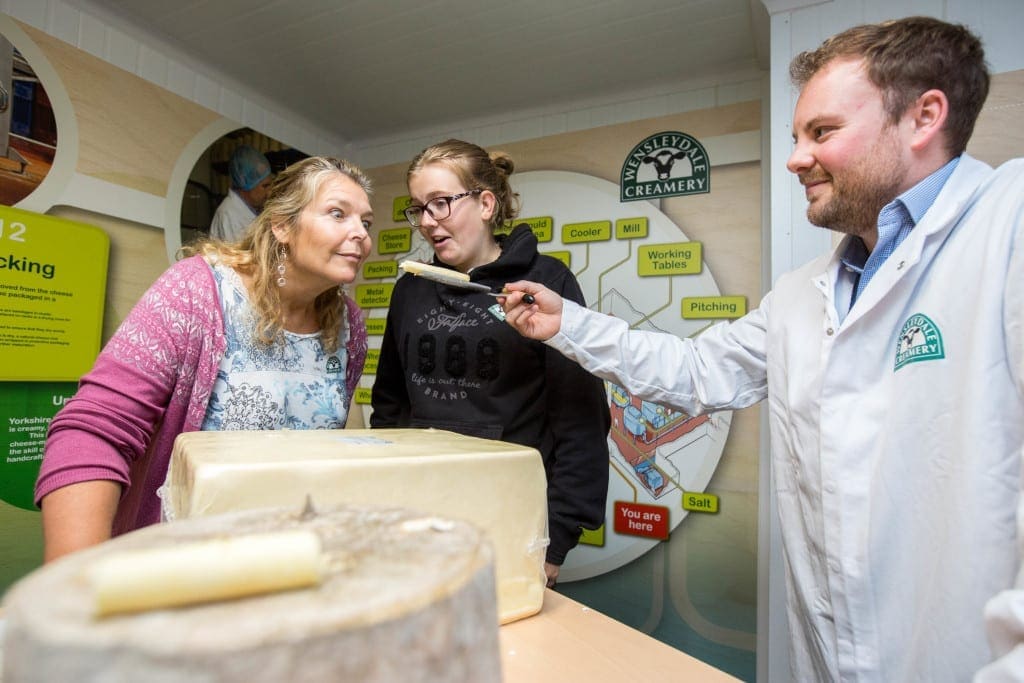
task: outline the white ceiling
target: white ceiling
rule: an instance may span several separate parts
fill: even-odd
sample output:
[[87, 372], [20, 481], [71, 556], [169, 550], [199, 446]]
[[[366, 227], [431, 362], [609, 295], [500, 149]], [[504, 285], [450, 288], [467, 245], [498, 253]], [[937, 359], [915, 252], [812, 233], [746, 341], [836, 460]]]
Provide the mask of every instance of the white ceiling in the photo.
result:
[[768, 68], [768, 14], [759, 0], [177, 0], [92, 0], [94, 4], [168, 44], [339, 137], [349, 140], [389, 137], [435, 125], [496, 116], [507, 111], [560, 105], [674, 84], [721, 73]]

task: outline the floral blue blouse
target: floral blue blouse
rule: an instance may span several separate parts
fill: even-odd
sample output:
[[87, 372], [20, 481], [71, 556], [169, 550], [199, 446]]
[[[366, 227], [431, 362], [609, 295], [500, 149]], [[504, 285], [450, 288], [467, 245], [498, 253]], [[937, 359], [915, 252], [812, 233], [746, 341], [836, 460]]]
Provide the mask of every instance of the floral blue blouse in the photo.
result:
[[298, 334], [284, 331], [284, 344], [277, 343], [267, 346], [255, 340], [253, 333], [256, 318], [244, 285], [235, 270], [221, 264], [213, 264], [225, 324], [226, 348], [202, 426], [204, 430], [341, 429], [348, 415], [345, 406], [348, 327], [342, 331], [338, 350], [330, 354], [325, 353], [318, 333]]

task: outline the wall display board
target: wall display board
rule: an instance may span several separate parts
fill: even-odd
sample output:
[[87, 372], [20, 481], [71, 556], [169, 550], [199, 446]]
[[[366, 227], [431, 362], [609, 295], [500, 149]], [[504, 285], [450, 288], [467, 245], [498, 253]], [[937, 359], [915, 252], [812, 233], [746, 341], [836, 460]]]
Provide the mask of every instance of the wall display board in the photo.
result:
[[[533, 171], [514, 174], [510, 181], [522, 198], [521, 222], [528, 222], [538, 239], [540, 252], [562, 259], [577, 276], [589, 308], [627, 320], [634, 329], [662, 331], [682, 338], [695, 336], [716, 322], [742, 316], [747, 310], [746, 297], [721, 292], [703, 258], [703, 244], [689, 239], [655, 202], [643, 200], [621, 201], [619, 185], [586, 174], [558, 171]], [[664, 548], [681, 522], [690, 514], [717, 513], [720, 500], [705, 490], [720, 460], [732, 420], [730, 411], [696, 417], [631, 396], [623, 387], [605, 382], [613, 425], [608, 439], [610, 478], [605, 527], [584, 533], [581, 544], [569, 554], [558, 579], [566, 594], [578, 597], [572, 587], [624, 572], [628, 577], [640, 567], [637, 560], [672, 563], [692, 565], [693, 561], [670, 550], [675, 559], [663, 560]], [[403, 259], [430, 261], [434, 252], [417, 231], [408, 227], [393, 227], [376, 234], [374, 252], [364, 268], [362, 283], [355, 287], [355, 299], [369, 314], [370, 351], [363, 382], [355, 398], [368, 424], [370, 394], [388, 303]], [[705, 601], [701, 595], [683, 595], [681, 611], [700, 622], [695, 606]], [[408, 197], [394, 197], [393, 220], [398, 223]], [[692, 585], [684, 581], [670, 589], [685, 591]], [[626, 595], [623, 605], [638, 597]], [[680, 567], [678, 576], [685, 576], [687, 568]]]
[[12, 549], [0, 558], [0, 590], [41, 561], [37, 512], [33, 500], [33, 489], [43, 452], [45, 436], [51, 418], [76, 389], [78, 379], [92, 366], [100, 347], [109, 245], [107, 234], [95, 227], [0, 205], [0, 422], [0, 547]]

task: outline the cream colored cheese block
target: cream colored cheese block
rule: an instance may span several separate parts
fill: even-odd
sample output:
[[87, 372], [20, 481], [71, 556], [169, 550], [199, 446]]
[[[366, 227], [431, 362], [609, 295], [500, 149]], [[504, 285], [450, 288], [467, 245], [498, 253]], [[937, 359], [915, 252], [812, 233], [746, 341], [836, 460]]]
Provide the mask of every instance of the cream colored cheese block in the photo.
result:
[[[5, 620], [3, 683], [116, 682], [263, 683], [384, 682], [451, 683], [500, 682], [501, 675], [492, 550], [483, 533], [471, 525], [404, 509], [343, 506], [310, 517], [274, 508], [156, 524], [46, 565], [16, 584], [6, 595], [2, 607]], [[89, 582], [90, 571], [107, 559], [126, 554], [173, 550], [176, 546], [288, 530], [315, 532], [326, 560], [322, 581], [316, 586], [230, 600], [96, 618]]]
[[276, 505], [301, 506], [308, 495], [320, 506], [342, 503], [398, 505], [474, 523], [485, 531], [495, 547], [499, 618], [502, 624], [534, 614], [541, 610], [545, 583], [543, 566], [547, 541], [546, 476], [539, 451], [523, 446], [432, 429], [397, 429], [389, 430], [350, 430], [193, 432], [179, 435], [174, 447], [165, 502], [168, 517], [183, 518]]

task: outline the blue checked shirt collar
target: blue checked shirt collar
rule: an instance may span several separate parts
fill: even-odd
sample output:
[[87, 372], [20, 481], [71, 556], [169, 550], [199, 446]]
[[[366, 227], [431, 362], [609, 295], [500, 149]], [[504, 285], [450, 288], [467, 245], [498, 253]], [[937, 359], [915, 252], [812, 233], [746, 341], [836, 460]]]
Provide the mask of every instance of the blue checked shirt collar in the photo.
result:
[[955, 158], [883, 207], [879, 214], [877, 225], [878, 239], [874, 250], [869, 254], [862, 240], [858, 238], [850, 240], [848, 246], [840, 258], [841, 263], [840, 274], [836, 284], [836, 301], [840, 308], [840, 318], [844, 319], [851, 306], [858, 299], [873, 276], [910, 233], [913, 228], [931, 207], [945, 183], [958, 164], [960, 157]]

